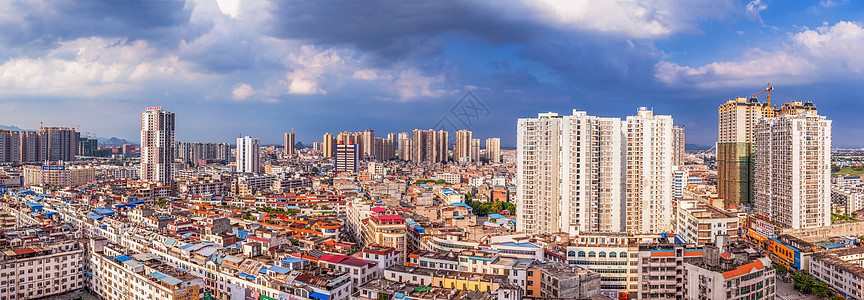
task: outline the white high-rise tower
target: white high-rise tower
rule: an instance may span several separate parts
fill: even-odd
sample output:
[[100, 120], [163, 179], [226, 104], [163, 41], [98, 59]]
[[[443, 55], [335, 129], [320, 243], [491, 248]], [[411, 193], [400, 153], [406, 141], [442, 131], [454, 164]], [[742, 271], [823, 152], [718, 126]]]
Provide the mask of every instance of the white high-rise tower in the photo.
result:
[[755, 129], [754, 174], [754, 191], [756, 212], [785, 227], [795, 229], [821, 227], [831, 225], [831, 162], [832, 122], [812, 111], [760, 119]]
[[572, 235], [584, 231], [622, 232], [625, 227], [624, 218], [624, 204], [622, 131], [620, 119], [589, 116], [584, 112], [574, 110], [572, 116], [559, 116], [555, 113], [540, 113], [537, 118], [519, 118], [517, 128], [517, 230], [529, 233], [549, 233], [564, 232]]
[[237, 138], [236, 165], [236, 171], [243, 173], [251, 173], [256, 174], [260, 173], [260, 140], [257, 138], [252, 138], [247, 136], [242, 138]]
[[673, 127], [673, 118], [668, 115], [654, 115], [652, 111], [640, 106], [636, 116], [627, 116], [622, 129], [626, 138], [626, 197], [627, 208], [626, 221], [628, 233], [656, 233], [671, 232], [672, 215], [675, 211], [672, 205], [673, 147], [674, 140]]
[[144, 181], [153, 182], [161, 182], [165, 184], [171, 184], [173, 180], [172, 164], [174, 161], [174, 153], [173, 149], [174, 143], [175, 118], [174, 113], [161, 110], [161, 107], [149, 107], [142, 113], [141, 120], [141, 156], [140, 179]]

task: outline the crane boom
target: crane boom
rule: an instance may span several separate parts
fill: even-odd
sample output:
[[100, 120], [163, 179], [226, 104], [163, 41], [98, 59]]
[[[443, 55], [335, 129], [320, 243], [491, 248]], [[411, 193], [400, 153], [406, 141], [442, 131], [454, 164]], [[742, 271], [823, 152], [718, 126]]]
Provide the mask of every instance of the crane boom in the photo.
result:
[[770, 108], [771, 95], [770, 92], [775, 88], [769, 84], [771, 83], [768, 83], [767, 87], [763, 90], [752, 95], [753, 96], [755, 96], [762, 93], [767, 92], [767, 103]]

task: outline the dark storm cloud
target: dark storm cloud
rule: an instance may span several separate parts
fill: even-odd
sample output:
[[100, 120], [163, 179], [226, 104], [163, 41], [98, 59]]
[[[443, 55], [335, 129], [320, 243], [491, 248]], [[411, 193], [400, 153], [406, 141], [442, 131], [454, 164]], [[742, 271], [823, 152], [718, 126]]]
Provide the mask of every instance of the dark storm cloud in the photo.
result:
[[362, 51], [366, 51], [380, 58], [385, 58], [394, 61], [419, 51], [425, 51], [427, 55], [436, 55], [441, 53], [439, 45], [428, 40], [446, 33], [465, 33], [481, 37], [491, 44], [530, 39], [537, 25], [531, 22], [506, 20], [501, 16], [503, 12], [462, 1], [446, 1], [386, 1], [382, 2], [362, 1], [283, 1], [275, 3], [276, 8], [272, 13], [275, 18], [270, 31], [275, 37], [306, 40], [317, 44], [330, 45], [350, 45]]
[[628, 88], [653, 84], [654, 65], [660, 60], [660, 54], [651, 42], [620, 40], [614, 40], [591, 34], [569, 35], [558, 34], [534, 41], [526, 45], [517, 55], [522, 58], [544, 63], [548, 67], [569, 81], [585, 83], [601, 87], [627, 83]]
[[59, 41], [94, 36], [127, 38], [131, 40], [149, 40], [159, 44], [173, 45], [181, 39], [190, 39], [204, 32], [207, 28], [196, 28], [188, 25], [191, 13], [184, 1], [17, 1], [9, 4], [16, 15], [21, 15], [21, 20], [4, 20], [0, 27], [4, 34], [0, 35], [0, 41], [7, 46], [50, 46]]

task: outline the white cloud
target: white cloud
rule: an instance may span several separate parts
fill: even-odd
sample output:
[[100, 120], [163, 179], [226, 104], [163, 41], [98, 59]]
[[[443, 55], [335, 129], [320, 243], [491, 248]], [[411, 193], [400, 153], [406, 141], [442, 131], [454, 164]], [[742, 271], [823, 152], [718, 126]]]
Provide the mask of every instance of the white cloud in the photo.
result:
[[841, 76], [851, 76], [864, 77], [864, 56], [859, 55], [864, 51], [864, 28], [854, 23], [841, 21], [832, 26], [824, 25], [814, 30], [805, 30], [790, 36], [789, 40], [780, 48], [769, 51], [758, 49], [752, 49], [736, 60], [717, 62], [698, 67], [682, 66], [672, 62], [662, 61], [657, 64], [655, 76], [659, 81], [672, 85], [682, 84], [706, 87], [717, 87], [751, 85], [755, 82], [770, 82], [781, 81], [788, 84], [793, 83], [798, 84], [815, 82]]
[[727, 12], [731, 12], [735, 6], [733, 2], [725, 0], [709, 1], [686, 1], [660, 0], [641, 1], [637, 0], [606, 0], [602, 1], [582, 0], [525, 0], [525, 4], [536, 12], [511, 10], [512, 17], [521, 18], [532, 18], [565, 29], [588, 31], [592, 31], [623, 36], [627, 38], [646, 39], [665, 37], [673, 33], [694, 31], [695, 23], [701, 19], [713, 19], [722, 18]]
[[379, 77], [376, 71], [371, 69], [362, 69], [355, 72], [352, 77], [356, 79], [367, 80], [374, 80], [379, 79]]
[[290, 94], [325, 94], [328, 92], [320, 86], [323, 79], [324, 74], [339, 76], [343, 73], [339, 71], [344, 69], [344, 65], [349, 62], [343, 59], [343, 54], [347, 55], [348, 49], [329, 48], [321, 50], [317, 47], [309, 45], [303, 45], [299, 51], [288, 55], [287, 60], [289, 64], [294, 70], [284, 75], [287, 82], [287, 92]]
[[827, 8], [839, 5], [844, 4], [849, 2], [849, 0], [820, 0], [820, 6]]
[[430, 76], [424, 76], [417, 70], [413, 68], [399, 71], [392, 83], [392, 89], [396, 95], [398, 95], [400, 101], [406, 101], [421, 97], [429, 97], [436, 98], [456, 92], [455, 90], [448, 90], [441, 88], [445, 80], [444, 75]]
[[767, 9], [767, 5], [761, 0], [753, 0], [746, 5], [745, 10], [745, 16], [752, 20], [758, 21], [759, 23], [763, 23], [761, 16], [761, 12]]
[[162, 56], [144, 41], [128, 42], [124, 39], [94, 38], [77, 39], [60, 43], [59, 47], [38, 58], [21, 57], [13, 58], [0, 65], [0, 93], [16, 95], [46, 95], [91, 96], [114, 93], [136, 89], [138, 83], [172, 80], [187, 81], [207, 76], [188, 71], [189, 66], [174, 56]]
[[235, 86], [232, 92], [232, 97], [236, 100], [244, 100], [256, 94], [255, 89], [251, 85], [244, 83]]
[[234, 18], [239, 17], [241, 8], [241, 1], [237, 0], [217, 0], [218, 7], [223, 14], [228, 15]]

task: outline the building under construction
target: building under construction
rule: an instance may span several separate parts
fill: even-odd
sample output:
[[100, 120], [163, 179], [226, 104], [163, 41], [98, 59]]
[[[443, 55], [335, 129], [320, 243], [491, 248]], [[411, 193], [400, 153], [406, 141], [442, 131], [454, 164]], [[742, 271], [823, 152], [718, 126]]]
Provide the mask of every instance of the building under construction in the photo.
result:
[[[733, 203], [751, 203], [753, 199], [753, 157], [755, 138], [755, 125], [761, 118], [769, 118], [782, 115], [792, 115], [805, 112], [817, 114], [816, 107], [810, 102], [792, 101], [773, 108], [770, 103], [770, 91], [774, 89], [770, 85], [766, 89], [748, 98], [740, 97], [728, 100], [718, 108], [719, 118], [719, 136], [717, 145], [718, 191], [719, 197]], [[768, 92], [767, 102], [760, 103], [755, 96], [764, 92]]]

